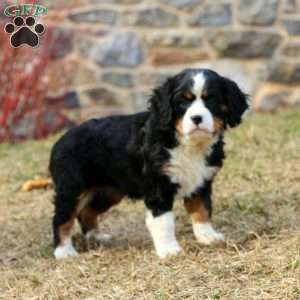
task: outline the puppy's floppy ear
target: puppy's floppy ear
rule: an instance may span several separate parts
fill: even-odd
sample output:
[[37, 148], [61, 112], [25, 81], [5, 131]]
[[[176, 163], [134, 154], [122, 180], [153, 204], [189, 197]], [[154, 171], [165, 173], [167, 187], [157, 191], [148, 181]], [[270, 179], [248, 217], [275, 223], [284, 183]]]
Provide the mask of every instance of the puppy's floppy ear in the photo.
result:
[[229, 126], [231, 127], [235, 127], [241, 123], [243, 114], [249, 109], [248, 99], [248, 95], [247, 95], [243, 93], [235, 82], [227, 78], [223, 78], [224, 80], [224, 94], [226, 103], [227, 117], [227, 121]]
[[172, 86], [173, 84], [172, 79], [167, 79], [161, 86], [155, 89], [154, 89], [152, 97], [149, 100], [149, 110], [153, 118], [157, 120], [156, 125], [158, 125], [162, 129], [173, 123], [172, 122], [173, 116], [173, 112], [171, 103], [172, 93]]

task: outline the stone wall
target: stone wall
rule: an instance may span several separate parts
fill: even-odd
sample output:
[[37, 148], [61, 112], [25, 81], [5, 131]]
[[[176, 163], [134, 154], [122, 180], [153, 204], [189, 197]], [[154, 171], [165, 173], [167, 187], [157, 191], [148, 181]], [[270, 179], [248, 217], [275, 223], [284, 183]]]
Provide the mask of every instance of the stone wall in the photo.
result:
[[53, 2], [45, 19], [48, 29], [52, 28], [62, 39], [58, 46], [58, 54], [48, 73], [50, 86], [49, 93], [56, 97], [64, 93], [65, 81], [69, 82], [69, 108], [67, 112], [72, 118], [81, 119], [112, 113], [138, 111], [145, 108], [147, 99], [153, 87], [168, 76], [188, 67], [206, 67], [211, 68], [237, 81], [244, 91], [252, 96], [253, 105], [256, 110], [273, 111], [280, 106], [300, 104], [300, 0], [85, 0], [65, 0]]

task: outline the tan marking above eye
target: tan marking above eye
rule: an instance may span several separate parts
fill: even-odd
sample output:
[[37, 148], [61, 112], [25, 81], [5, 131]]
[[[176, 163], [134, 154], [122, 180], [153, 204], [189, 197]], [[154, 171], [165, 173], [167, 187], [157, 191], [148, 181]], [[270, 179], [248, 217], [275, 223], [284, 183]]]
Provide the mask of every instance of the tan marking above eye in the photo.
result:
[[185, 99], [190, 101], [195, 100], [196, 96], [195, 98], [195, 95], [188, 91], [187, 91], [183, 93], [183, 96]]
[[205, 88], [202, 92], [201, 98], [204, 100], [208, 98], [208, 92]]

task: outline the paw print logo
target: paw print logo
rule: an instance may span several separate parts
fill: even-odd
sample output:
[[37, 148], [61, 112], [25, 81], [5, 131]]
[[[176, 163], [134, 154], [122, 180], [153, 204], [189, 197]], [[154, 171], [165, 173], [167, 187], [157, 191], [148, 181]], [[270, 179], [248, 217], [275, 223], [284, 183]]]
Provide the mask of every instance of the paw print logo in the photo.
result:
[[16, 17], [12, 23], [7, 23], [4, 29], [6, 33], [11, 35], [10, 39], [12, 47], [17, 48], [23, 45], [27, 45], [31, 47], [37, 47], [39, 44], [39, 37], [44, 33], [45, 29], [43, 25], [36, 22], [35, 17], [29, 16], [24, 21], [23, 17]]

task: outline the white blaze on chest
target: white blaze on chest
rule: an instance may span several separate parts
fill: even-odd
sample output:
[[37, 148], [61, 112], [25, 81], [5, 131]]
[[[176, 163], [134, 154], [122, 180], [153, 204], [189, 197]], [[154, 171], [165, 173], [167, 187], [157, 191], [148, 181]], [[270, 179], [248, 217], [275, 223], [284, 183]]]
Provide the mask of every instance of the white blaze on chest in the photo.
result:
[[206, 160], [206, 156], [210, 151], [210, 147], [205, 147], [206, 151], [200, 147], [190, 147], [181, 144], [177, 147], [169, 151], [170, 155], [170, 159], [168, 163], [164, 169], [166, 174], [170, 177], [171, 181], [180, 185], [177, 196], [180, 197], [190, 196], [197, 188], [203, 185], [206, 180], [212, 179], [219, 168], [207, 166]]

